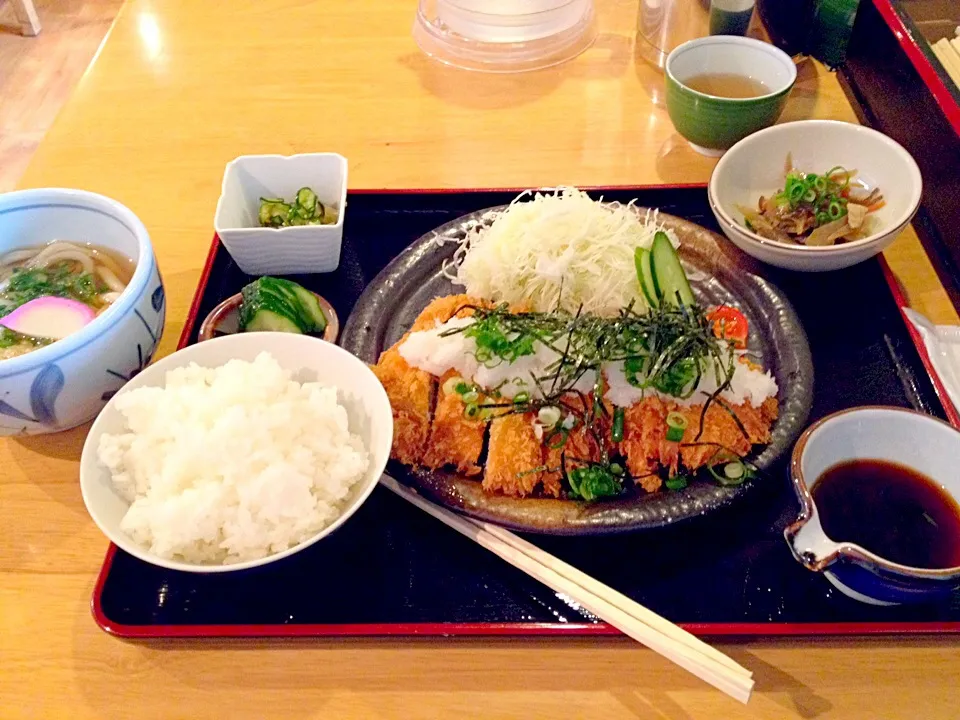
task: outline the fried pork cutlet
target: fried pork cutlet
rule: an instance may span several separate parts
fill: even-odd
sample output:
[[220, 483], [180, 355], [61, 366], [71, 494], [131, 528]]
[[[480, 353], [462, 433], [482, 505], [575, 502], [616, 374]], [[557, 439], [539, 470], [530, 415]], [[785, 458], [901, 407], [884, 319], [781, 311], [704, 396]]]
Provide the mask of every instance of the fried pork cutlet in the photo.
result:
[[430, 427], [430, 410], [433, 379], [429, 373], [411, 367], [398, 352], [399, 342], [381, 355], [379, 362], [372, 369], [386, 390], [391, 405], [394, 422], [392, 457], [407, 465], [418, 465], [424, 453]]
[[563, 401], [568, 412], [572, 407], [578, 420], [578, 425], [569, 431], [566, 441], [557, 447], [550, 447], [550, 440], [557, 440], [545, 432], [543, 440], [543, 459], [546, 469], [543, 474], [543, 484], [544, 494], [560, 497], [564, 464], [568, 471], [582, 465], [584, 461], [598, 462], [602, 460], [602, 448], [600, 442], [606, 442], [608, 452], [612, 452], [614, 448], [610, 438], [610, 417], [613, 411], [612, 406], [606, 404], [608, 414], [595, 417], [593, 430], [589, 430], [579, 421], [592, 406], [594, 401], [594, 394], [580, 395], [572, 393], [564, 396]]
[[563, 472], [564, 467], [569, 471], [582, 465], [584, 460], [598, 462], [601, 458], [600, 449], [594, 435], [583, 426], [580, 425], [570, 431], [566, 440], [562, 445], [555, 447], [550, 447], [548, 443], [548, 436], [545, 435], [542, 447], [543, 464], [547, 468], [543, 473], [542, 481], [544, 493], [555, 497], [561, 496]]
[[662, 481], [658, 474], [662, 456], [669, 455], [676, 459], [676, 449], [666, 447], [666, 405], [657, 397], [653, 396], [634, 404], [625, 410], [624, 421], [624, 438], [620, 445], [621, 452], [625, 457], [629, 474], [648, 492], [654, 492], [661, 486]]
[[485, 306], [489, 304], [464, 294], [448, 296], [437, 297], [427, 305], [414, 322], [410, 331], [414, 332], [432, 329], [456, 316], [461, 317], [466, 317], [473, 314], [473, 310], [469, 306]]
[[411, 367], [401, 356], [398, 349], [411, 332], [430, 329], [452, 317], [464, 305], [477, 303], [467, 295], [455, 295], [436, 298], [427, 305], [415, 321], [410, 331], [382, 355], [373, 370], [383, 385], [390, 400], [394, 419], [394, 436], [392, 457], [406, 465], [419, 465], [425, 453], [431, 426], [431, 403], [434, 390], [434, 380], [428, 372]]
[[749, 438], [745, 436], [730, 411], [714, 401], [707, 409], [703, 423], [703, 431], [697, 439], [700, 428], [700, 420], [704, 406], [698, 405], [688, 407], [676, 406], [670, 408], [684, 415], [687, 420], [687, 428], [680, 446], [680, 455], [683, 465], [693, 472], [716, 459], [728, 458], [731, 452], [742, 458], [751, 450], [752, 444]]
[[542, 482], [541, 468], [543, 464], [541, 445], [534, 432], [532, 422], [533, 418], [532, 414], [515, 413], [493, 419], [490, 423], [488, 453], [482, 486], [485, 491], [520, 497], [531, 495]]
[[[484, 420], [467, 418], [464, 414], [465, 405], [460, 395], [455, 392], [444, 393], [442, 388], [438, 394], [432, 425], [423, 460], [423, 465], [432, 469], [437, 469], [447, 466], [455, 467], [458, 471], [470, 476], [479, 474], [481, 469], [477, 463], [483, 448], [486, 424]], [[441, 389], [447, 380], [456, 376], [456, 372], [450, 371], [438, 381]]]
[[770, 423], [764, 415], [763, 407], [754, 407], [748, 403], [737, 406], [727, 406], [736, 416], [746, 431], [748, 439], [751, 444], [768, 444], [770, 440]]

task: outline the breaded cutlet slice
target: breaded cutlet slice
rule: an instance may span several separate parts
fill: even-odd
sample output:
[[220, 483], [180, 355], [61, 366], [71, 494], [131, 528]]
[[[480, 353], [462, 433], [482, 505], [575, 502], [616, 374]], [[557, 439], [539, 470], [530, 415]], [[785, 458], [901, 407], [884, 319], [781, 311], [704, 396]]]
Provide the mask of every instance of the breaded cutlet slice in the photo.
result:
[[487, 461], [482, 484], [484, 491], [520, 497], [530, 496], [541, 482], [543, 460], [540, 441], [535, 435], [532, 424], [533, 416], [529, 413], [515, 413], [493, 419], [490, 424]]
[[414, 322], [409, 331], [414, 332], [432, 329], [456, 316], [463, 317], [470, 316], [473, 312], [470, 306], [485, 307], [489, 304], [465, 294], [442, 296], [434, 299], [427, 305]]
[[676, 456], [676, 447], [669, 447], [666, 438], [666, 423], [667, 407], [659, 397], [651, 396], [626, 408], [624, 419], [624, 438], [620, 445], [620, 451], [625, 457], [628, 472], [643, 489], [649, 492], [654, 492], [660, 488], [662, 481], [658, 474], [661, 467], [661, 459], [666, 459], [668, 468]]
[[430, 374], [412, 367], [403, 359], [398, 350], [399, 343], [382, 354], [377, 364], [372, 369], [386, 390], [391, 406], [394, 422], [393, 444], [391, 457], [407, 465], [418, 465], [424, 453], [430, 427], [431, 396], [433, 392], [433, 379]]
[[434, 378], [427, 372], [410, 366], [399, 353], [399, 348], [411, 332], [430, 329], [452, 317], [463, 305], [476, 304], [475, 300], [465, 295], [455, 295], [435, 298], [427, 305], [414, 322], [410, 330], [396, 343], [381, 355], [373, 370], [384, 386], [391, 404], [394, 420], [394, 438], [391, 457], [407, 465], [419, 465], [426, 450], [431, 424], [431, 404], [434, 391]]
[[751, 444], [768, 444], [771, 439], [771, 422], [765, 414], [763, 406], [754, 407], [748, 403], [740, 405], [726, 405], [735, 414], [747, 432], [748, 439]]
[[744, 435], [729, 411], [715, 402], [707, 408], [703, 424], [703, 432], [700, 434], [700, 421], [703, 405], [685, 406], [675, 406], [671, 408], [684, 415], [687, 420], [687, 427], [680, 448], [681, 461], [687, 469], [694, 471], [715, 460], [720, 460], [732, 453], [739, 457], [743, 457], [751, 451], [752, 443]]
[[442, 388], [445, 382], [457, 375], [455, 371], [449, 371], [439, 381], [439, 389], [431, 428], [422, 464], [431, 469], [438, 469], [448, 466], [454, 467], [457, 471], [470, 476], [479, 474], [482, 470], [477, 463], [482, 452], [487, 423], [483, 420], [467, 418], [464, 413], [466, 407], [460, 395], [455, 392], [445, 393]]

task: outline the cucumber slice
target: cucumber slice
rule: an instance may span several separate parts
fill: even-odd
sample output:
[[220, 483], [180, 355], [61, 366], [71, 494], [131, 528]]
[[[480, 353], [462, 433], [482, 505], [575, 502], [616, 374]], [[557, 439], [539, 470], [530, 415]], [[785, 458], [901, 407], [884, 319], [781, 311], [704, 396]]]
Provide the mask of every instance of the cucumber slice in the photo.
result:
[[[262, 278], [243, 288], [241, 304], [239, 310], [239, 323], [242, 331], [266, 329], [262, 320], [258, 319], [262, 312], [267, 314], [263, 317], [270, 317], [270, 329], [276, 328], [286, 332], [306, 333], [310, 325], [302, 320], [297, 301], [291, 302], [285, 292], [277, 290]], [[284, 323], [276, 319], [283, 318]]]
[[297, 295], [301, 309], [309, 318], [312, 325], [310, 332], [322, 333], [326, 329], [327, 323], [327, 319], [317, 298], [313, 293], [299, 285], [293, 283], [289, 283], [293, 286], [292, 290]]
[[244, 332], [259, 331], [272, 331], [302, 334], [302, 332], [297, 324], [284, 314], [260, 305], [248, 313], [246, 320], [242, 325]]
[[297, 203], [304, 212], [304, 216], [313, 216], [317, 205], [317, 196], [309, 187], [305, 187], [298, 190], [296, 198]]
[[665, 232], [657, 232], [651, 248], [652, 271], [663, 302], [674, 306], [695, 304], [695, 299], [691, 288], [681, 264], [679, 257]]
[[[252, 326], [261, 310], [284, 318], [297, 329], [283, 330], [290, 332], [309, 333], [313, 332], [322, 333], [326, 328], [327, 320], [315, 295], [301, 286], [289, 280], [267, 276], [262, 277], [243, 288], [240, 312], [240, 325], [242, 330], [261, 329]], [[276, 320], [271, 320], [271, 324], [276, 324]]]
[[297, 311], [301, 326], [305, 327], [307, 332], [323, 332], [327, 326], [327, 321], [316, 295], [294, 282], [280, 278], [267, 277], [261, 279], [265, 291], [281, 296], [292, 307]]
[[635, 262], [639, 284], [646, 300], [648, 304], [651, 308], [659, 308], [660, 300], [652, 265], [652, 255], [650, 251], [639, 247], [635, 249]]
[[259, 225], [266, 227], [280, 227], [288, 223], [291, 207], [279, 199], [261, 198], [258, 214]]

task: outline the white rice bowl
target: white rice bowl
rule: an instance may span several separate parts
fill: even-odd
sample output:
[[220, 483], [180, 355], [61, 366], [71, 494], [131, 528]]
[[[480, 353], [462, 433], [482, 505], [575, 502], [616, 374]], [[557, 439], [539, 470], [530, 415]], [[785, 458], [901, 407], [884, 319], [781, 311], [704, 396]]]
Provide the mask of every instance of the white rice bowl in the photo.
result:
[[118, 398], [116, 408], [126, 419], [130, 433], [101, 435], [97, 456], [110, 471], [115, 486], [131, 504], [119, 527], [138, 543], [160, 557], [196, 563], [233, 563], [256, 559], [291, 548], [322, 529], [339, 515], [341, 504], [368, 467], [369, 457], [359, 437], [349, 432], [346, 409], [337, 403], [337, 389], [316, 383], [298, 383], [266, 352], [250, 363], [235, 359], [220, 368], [204, 368], [194, 364], [168, 372], [165, 387], [141, 387]]
[[359, 360], [337, 346], [313, 338], [280, 333], [252, 333], [219, 338], [187, 348], [150, 366], [111, 400], [90, 431], [81, 460], [81, 488], [90, 514], [107, 536], [122, 549], [143, 560], [169, 568], [200, 572], [216, 572], [262, 565], [301, 550], [339, 527], [373, 491], [388, 456], [393, 431], [388, 399], [373, 373]]

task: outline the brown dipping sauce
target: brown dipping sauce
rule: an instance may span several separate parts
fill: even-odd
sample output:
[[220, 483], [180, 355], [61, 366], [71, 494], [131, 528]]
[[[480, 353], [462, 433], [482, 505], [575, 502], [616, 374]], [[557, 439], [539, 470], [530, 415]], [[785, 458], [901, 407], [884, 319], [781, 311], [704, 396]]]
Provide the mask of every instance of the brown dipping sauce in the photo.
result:
[[895, 463], [877, 460], [856, 460], [838, 464], [828, 469], [813, 486], [812, 493], [824, 532], [834, 541], [854, 543], [885, 559], [911, 567], [937, 569], [960, 566], [960, 506], [943, 488], [928, 477], [909, 468]]

